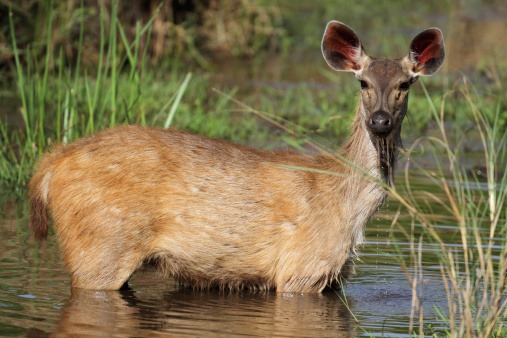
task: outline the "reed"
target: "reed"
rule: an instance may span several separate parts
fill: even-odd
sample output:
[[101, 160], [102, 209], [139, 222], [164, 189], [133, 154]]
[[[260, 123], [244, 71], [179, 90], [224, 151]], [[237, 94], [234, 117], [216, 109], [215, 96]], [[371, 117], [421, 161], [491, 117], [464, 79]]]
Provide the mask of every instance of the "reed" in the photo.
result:
[[[159, 95], [164, 102], [156, 113], [147, 116], [146, 109], [151, 103], [145, 103], [145, 97], [155, 95], [147, 84], [154, 73], [146, 71], [146, 49], [142, 49], [141, 39], [149, 39], [152, 20], [143, 26], [137, 25], [134, 41], [128, 41], [123, 28], [117, 19], [117, 1], [114, 1], [107, 28], [104, 10], [100, 11], [100, 51], [96, 69], [81, 68], [81, 56], [84, 45], [82, 41], [84, 26], [81, 20], [77, 60], [73, 65], [66, 59], [62, 49], [53, 51], [51, 41], [53, 6], [47, 6], [47, 35], [45, 43], [41, 46], [35, 45], [24, 50], [18, 50], [11, 11], [9, 15], [12, 46], [15, 62], [15, 76], [22, 120], [22, 126], [8, 126], [1, 120], [0, 125], [0, 135], [2, 142], [0, 185], [22, 191], [37, 158], [47, 147], [56, 142], [66, 143], [76, 138], [93, 133], [108, 126], [125, 123], [136, 123], [140, 124], [153, 123], [167, 114], [165, 126], [169, 126], [174, 115], [189, 84], [192, 75], [188, 74], [183, 81], [181, 74], [173, 74], [165, 90], [169, 92], [176, 92], [176, 96]], [[40, 62], [40, 54], [44, 56]]]
[[[501, 127], [499, 122], [501, 111], [500, 107], [486, 104], [465, 78], [455, 91], [449, 92], [444, 96], [439, 107], [435, 106], [424, 88], [438, 132], [437, 136], [419, 138], [407, 152], [410, 159], [405, 168], [405, 180], [403, 188], [391, 191], [391, 195], [407, 209], [411, 217], [411, 232], [406, 235], [411, 244], [411, 256], [408, 261], [400, 256], [402, 266], [413, 289], [413, 323], [409, 329], [410, 333], [423, 336], [425, 332], [421, 291], [424, 280], [424, 269], [421, 245], [423, 240], [437, 243], [440, 250], [439, 257], [442, 282], [447, 293], [448, 309], [438, 309], [442, 321], [448, 325], [447, 337], [502, 337], [507, 333], [505, 318], [507, 314], [506, 281], [507, 259], [507, 172], [504, 167], [507, 162], [507, 131]], [[444, 121], [447, 99], [451, 95], [458, 95], [466, 101], [475, 128], [465, 131], [453, 140], [448, 134], [448, 129]], [[464, 143], [475, 132], [482, 145], [482, 166], [471, 170], [465, 166], [467, 154], [464, 150]], [[416, 166], [438, 189], [434, 192], [416, 191], [409, 180], [408, 167]], [[411, 154], [420, 150], [432, 153], [437, 167], [433, 170], [424, 169]], [[452, 244], [445, 240], [449, 236], [440, 232], [437, 226], [445, 222], [455, 227], [455, 239]], [[437, 208], [446, 212], [433, 213]]]

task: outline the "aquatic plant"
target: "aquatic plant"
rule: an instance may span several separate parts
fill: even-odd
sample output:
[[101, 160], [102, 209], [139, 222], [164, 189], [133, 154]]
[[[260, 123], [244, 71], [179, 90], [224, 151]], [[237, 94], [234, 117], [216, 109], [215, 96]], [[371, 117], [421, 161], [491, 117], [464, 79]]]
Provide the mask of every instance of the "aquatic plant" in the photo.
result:
[[[83, 41], [84, 21], [81, 19], [77, 58], [76, 62], [69, 62], [62, 48], [54, 50], [52, 43], [51, 29], [54, 10], [50, 5], [47, 9], [47, 33], [45, 43], [18, 50], [12, 12], [9, 13], [10, 29], [15, 70], [15, 83], [20, 105], [19, 111], [23, 121], [19, 124], [9, 124], [5, 121], [0, 121], [1, 154], [0, 159], [0, 185], [7, 190], [14, 190], [19, 193], [23, 192], [27, 180], [38, 157], [47, 147], [56, 142], [66, 143], [74, 139], [117, 124], [127, 123], [171, 125], [177, 109], [185, 111], [185, 115], [190, 115], [191, 107], [181, 103], [182, 96], [190, 86], [194, 96], [199, 97], [206, 96], [207, 87], [202, 85], [208, 80], [202, 76], [199, 81], [190, 81], [192, 74], [174, 70], [160, 75], [147, 67], [147, 49], [140, 41], [150, 37], [153, 19], [144, 26], [137, 25], [134, 39], [130, 41], [117, 17], [115, 0], [106, 25], [105, 12], [100, 12], [100, 48], [96, 67], [84, 67], [81, 61], [82, 53], [86, 46]], [[192, 111], [194, 117], [199, 118], [206, 113], [202, 105]], [[216, 104], [227, 105], [218, 98]], [[42, 64], [39, 58], [44, 55]]]
[[[54, 143], [67, 142], [117, 124], [138, 124], [170, 126], [245, 143], [254, 137], [257, 143], [283, 139], [295, 147], [301, 143], [297, 137], [279, 135], [260, 123], [256, 117], [245, 115], [242, 109], [232, 109], [233, 103], [229, 98], [213, 93], [209, 72], [191, 68], [179, 57], [169, 58], [155, 67], [150, 62], [149, 41], [154, 38], [153, 27], [158, 19], [158, 12], [142, 26], [139, 22], [135, 27], [135, 33], [129, 32], [120, 21], [116, 0], [109, 10], [101, 7], [98, 14], [98, 49], [91, 65], [86, 37], [90, 34], [87, 20], [90, 15], [85, 8], [72, 8], [72, 23], [78, 32], [72, 46], [75, 53], [68, 54], [65, 47], [54, 42], [59, 33], [58, 26], [54, 22], [62, 9], [48, 1], [41, 8], [44, 25], [43, 33], [36, 43], [18, 48], [18, 40], [25, 40], [16, 30], [15, 17], [9, 12], [9, 34], [14, 73], [10, 74], [4, 92], [10, 92], [15, 98], [13, 108], [18, 112], [8, 114], [8, 118], [0, 120], [0, 186], [4, 190], [23, 196], [28, 178], [39, 155]], [[345, 124], [333, 122], [332, 116], [343, 110], [353, 113], [353, 103], [329, 95], [330, 88], [315, 90], [305, 86], [289, 89], [264, 87], [250, 96], [249, 101], [254, 101], [277, 119], [286, 124], [288, 119], [301, 126], [305, 134], [345, 135]], [[237, 92], [237, 88], [220, 88], [231, 95]], [[268, 15], [255, 11], [259, 15]]]
[[[433, 101], [425, 91], [439, 135], [419, 138], [406, 152], [410, 159], [405, 168], [405, 184], [400, 190], [391, 190], [391, 195], [403, 205], [411, 217], [411, 232], [405, 234], [411, 245], [411, 254], [408, 261], [403, 256], [399, 257], [413, 291], [412, 324], [409, 329], [410, 335], [418, 330], [420, 336], [424, 336], [423, 301], [424, 272], [422, 241], [435, 242], [439, 248], [440, 271], [447, 295], [448, 309], [438, 309], [442, 321], [448, 325], [447, 335], [451, 337], [501, 337], [507, 332], [504, 319], [507, 314], [506, 284], [507, 262], [507, 173], [505, 165], [507, 161], [507, 131], [500, 127], [499, 120], [501, 111], [498, 106], [486, 106], [465, 77], [454, 90], [445, 94], [439, 107], [433, 106]], [[459, 95], [466, 100], [474, 125], [472, 129], [460, 132], [454, 140], [449, 136], [445, 116], [447, 98], [451, 95]], [[482, 166], [467, 168], [465, 142], [474, 132], [481, 142], [482, 154]], [[436, 191], [416, 191], [408, 177], [409, 167], [416, 167], [423, 176], [437, 187]], [[425, 169], [411, 154], [421, 151], [430, 152], [436, 164], [436, 169]], [[454, 230], [455, 237], [442, 233], [439, 226], [443, 221]], [[454, 238], [452, 243], [447, 242], [449, 237]], [[392, 221], [399, 224], [399, 219]]]

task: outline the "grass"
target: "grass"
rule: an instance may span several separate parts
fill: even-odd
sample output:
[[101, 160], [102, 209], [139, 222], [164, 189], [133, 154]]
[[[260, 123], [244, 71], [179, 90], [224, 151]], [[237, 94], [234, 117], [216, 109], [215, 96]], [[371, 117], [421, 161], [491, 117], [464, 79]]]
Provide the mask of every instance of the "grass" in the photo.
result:
[[[102, 11], [100, 23], [101, 37], [98, 63], [95, 69], [81, 67], [80, 59], [83, 43], [79, 44], [77, 61], [73, 67], [65, 57], [62, 49], [55, 51], [51, 49], [52, 8], [49, 7], [47, 17], [48, 32], [46, 44], [21, 51], [17, 47], [11, 12], [9, 16], [15, 63], [16, 92], [19, 96], [22, 124], [11, 127], [6, 121], [0, 121], [0, 135], [2, 142], [0, 183], [4, 189], [12, 189], [22, 192], [38, 156], [52, 144], [56, 142], [66, 143], [104, 128], [124, 123], [158, 125], [166, 128], [170, 126], [176, 113], [193, 118], [191, 122], [186, 124], [187, 129], [206, 132], [212, 136], [234, 138], [234, 134], [215, 127], [221, 123], [226, 126], [232, 119], [225, 100], [221, 97], [215, 97], [211, 105], [226, 112], [211, 119], [206, 110], [210, 106], [201, 98], [206, 98], [209, 87], [208, 80], [204, 75], [197, 79], [176, 69], [162, 75], [146, 67], [146, 49], [142, 49], [140, 41], [150, 36], [151, 21], [142, 27], [138, 25], [134, 41], [128, 41], [123, 28], [115, 18], [117, 13], [113, 10], [110, 20], [111, 26], [106, 29]], [[43, 49], [43, 63], [39, 62], [41, 53], [39, 49]], [[186, 103], [181, 100], [187, 92]], [[247, 133], [253, 126], [245, 126]], [[81, 37], [84, 28], [81, 24]]]
[[[302, 67], [297, 63], [302, 61], [286, 50], [297, 44], [288, 35], [281, 35], [285, 40], [281, 60], [273, 61], [266, 55], [239, 63], [230, 73], [244, 74], [245, 63], [256, 73], [263, 73], [267, 64], [273, 63], [289, 77], [296, 68], [312, 75], [307, 81], [286, 84], [275, 78], [273, 84], [255, 83], [249, 75], [236, 83], [249, 88], [246, 92], [234, 86], [220, 85], [208, 71], [187, 66], [188, 62], [176, 57], [169, 59], [159, 68], [150, 63], [149, 48], [157, 13], [144, 25], [138, 24], [129, 28], [129, 35], [118, 18], [117, 3], [113, 2], [110, 12], [101, 7], [98, 13], [99, 40], [95, 64], [90, 65], [88, 47], [89, 8], [76, 8], [71, 15], [74, 29], [78, 29], [75, 54], [69, 57], [64, 48], [55, 43], [52, 34], [61, 35], [59, 31], [53, 32], [52, 27], [61, 27], [62, 23], [52, 23], [62, 15], [54, 12], [62, 9], [46, 0], [37, 27], [41, 32], [38, 42], [19, 50], [13, 15], [9, 14], [9, 34], [14, 62], [13, 84], [6, 82], [5, 86], [15, 86], [17, 90], [9, 92], [17, 99], [15, 110], [21, 113], [21, 124], [0, 119], [1, 152], [0, 157], [0, 188], [23, 195], [24, 188], [38, 157], [54, 142], [67, 142], [117, 124], [134, 123], [166, 127], [171, 126], [230, 140], [268, 148], [289, 147], [303, 148], [305, 138], [311, 137], [318, 140], [326, 149], [334, 149], [346, 136], [356, 105], [357, 85], [351, 76], [339, 76], [325, 67], [316, 43], [304, 43], [319, 59], [314, 66]], [[409, 129], [423, 130], [431, 125], [431, 116], [425, 96], [416, 87], [410, 95]], [[251, 114], [245, 115], [243, 110], [224, 95], [218, 95], [213, 90], [214, 86], [268, 115], [283, 125], [293, 128], [296, 134], [289, 134]], [[471, 128], [462, 124], [462, 116], [470, 111], [460, 98], [447, 98], [445, 109], [446, 119], [454, 122], [457, 128]], [[492, 88], [482, 96], [490, 101], [500, 97], [499, 89]], [[318, 25], [313, 15], [306, 26], [319, 27], [319, 42], [323, 25]], [[334, 8], [321, 3], [320, 8], [329, 16], [333, 15]], [[436, 82], [426, 82], [433, 87], [431, 93], [438, 93], [443, 87]], [[287, 8], [282, 0], [277, 4], [290, 19]], [[390, 41], [388, 50], [397, 47], [399, 41]], [[289, 31], [299, 25], [288, 20]], [[505, 115], [500, 114], [500, 125], [507, 123]], [[503, 97], [499, 103], [503, 112], [506, 105]], [[318, 33], [307, 32], [305, 28], [297, 37], [304, 33], [312, 36]], [[360, 15], [353, 9], [349, 10], [350, 16]], [[302, 5], [291, 11], [308, 10]], [[277, 12], [271, 6], [269, 12]]]
[[[106, 13], [102, 8], [99, 14], [100, 36], [97, 64], [91, 67], [83, 59], [85, 29], [85, 9], [77, 10], [73, 17], [80, 29], [76, 60], [68, 59], [63, 48], [54, 48], [52, 32], [54, 9], [51, 5], [44, 6], [46, 30], [45, 43], [35, 44], [22, 50], [18, 48], [13, 15], [9, 12], [11, 47], [14, 58], [14, 84], [21, 117], [21, 123], [13, 123], [6, 119], [0, 121], [1, 152], [0, 157], [0, 188], [22, 195], [38, 157], [54, 143], [65, 143], [108, 127], [125, 123], [181, 128], [215, 137], [273, 147], [281, 147], [279, 140], [274, 146], [271, 142], [280, 139], [281, 129], [268, 125], [252, 115], [248, 116], [225, 95], [217, 95], [210, 81], [210, 73], [198, 70], [191, 76], [183, 61], [174, 59], [161, 70], [150, 66], [147, 55], [154, 17], [143, 26], [137, 24], [133, 38], [129, 40], [124, 28], [117, 17], [117, 5], [114, 1], [111, 13]], [[301, 126], [300, 131], [306, 134], [322, 134], [343, 137], [346, 132], [346, 124], [333, 123], [333, 116], [344, 110], [353, 113], [354, 100], [345, 100], [343, 95], [337, 99], [332, 96], [330, 88], [315, 90], [304, 85], [290, 90], [263, 87], [261, 92], [248, 99], [283, 124], [288, 120]], [[301, 143], [296, 136], [284, 135], [285, 142], [295, 146]], [[229, 95], [237, 94], [237, 88], [220, 88]]]
[[[411, 255], [408, 262], [406, 257], [399, 257], [413, 291], [413, 306], [412, 317], [414, 321], [409, 329], [410, 334], [425, 335], [421, 289], [424, 283], [422, 241], [432, 241], [439, 246], [440, 271], [447, 295], [448, 309], [438, 309], [442, 320], [449, 328], [444, 334], [451, 337], [504, 337], [507, 333], [507, 324], [504, 319], [507, 314], [506, 282], [507, 264], [507, 173], [505, 166], [507, 159], [507, 131], [498, 124], [500, 109], [496, 106], [485, 106], [479, 96], [473, 93], [471, 85], [465, 79], [458, 89], [458, 93], [450, 92], [445, 95], [439, 107], [434, 105], [428, 94], [428, 100], [431, 104], [433, 116], [439, 135], [421, 138], [407, 151], [408, 156], [417, 150], [432, 153], [437, 167], [433, 170], [418, 168], [438, 189], [432, 192], [416, 190], [408, 179], [408, 166], [422, 166], [413, 159], [407, 163], [405, 170], [406, 179], [403, 189], [392, 191], [392, 196], [406, 208], [411, 218], [411, 232], [405, 231], [399, 220], [394, 219], [411, 244]], [[472, 171], [465, 165], [467, 154], [464, 150], [463, 144], [471, 134], [470, 130], [457, 136], [458, 141], [450, 140], [444, 119], [446, 108], [446, 98], [455, 94], [459, 95], [467, 102], [475, 123], [474, 131], [482, 144], [483, 167]], [[439, 225], [443, 223], [453, 225], [455, 229], [454, 241], [448, 242], [450, 235], [440, 232]], [[488, 122], [492, 116], [494, 122]]]
[[[134, 35], [126, 34], [113, 4], [109, 19], [102, 10], [99, 14], [100, 33], [97, 63], [92, 66], [83, 61], [86, 26], [78, 10], [72, 17], [79, 25], [76, 60], [68, 58], [63, 48], [55, 48], [52, 39], [53, 7], [46, 6], [44, 42], [19, 50], [13, 20], [9, 14], [11, 47], [14, 58], [14, 91], [18, 99], [21, 124], [0, 120], [0, 189], [20, 195], [25, 194], [25, 185], [39, 156], [55, 142], [65, 143], [117, 124], [128, 123], [182, 128], [216, 137], [273, 148], [283, 146], [304, 149], [309, 138], [327, 149], [334, 149], [346, 135], [354, 109], [358, 89], [352, 77], [337, 76], [320, 65], [310, 69], [316, 73], [315, 77], [291, 87], [246, 83], [253, 94], [244, 95], [237, 87], [221, 87], [216, 90], [212, 75], [201, 69], [189, 70], [180, 58], [172, 58], [161, 70], [150, 65], [148, 48], [152, 33], [154, 17], [144, 25], [136, 24]], [[408, 210], [410, 229], [405, 234], [412, 244], [412, 256], [399, 258], [414, 291], [411, 334], [422, 335], [429, 331], [424, 323], [420, 287], [424, 280], [420, 241], [432, 241], [440, 245], [440, 267], [449, 298], [447, 309], [441, 309], [442, 320], [448, 327], [447, 336], [503, 336], [507, 331], [501, 318], [506, 316], [505, 289], [507, 226], [507, 180], [505, 166], [507, 159], [505, 126], [507, 122], [505, 98], [500, 86], [475, 88], [465, 81], [458, 81], [443, 96], [430, 98], [425, 89], [413, 88], [409, 104], [408, 133], [416, 129], [429, 131], [431, 135], [416, 141], [407, 152], [407, 156], [419, 151], [432, 153], [436, 169], [428, 170], [413, 157], [409, 163], [419, 169], [439, 190], [434, 192], [417, 191], [413, 182], [407, 180], [401, 188], [391, 191], [392, 198], [397, 199]], [[323, 24], [304, 25], [300, 35], [285, 34], [280, 53], [288, 57], [299, 36], [307, 36], [304, 45], [317, 50]], [[480, 139], [484, 166], [472, 172], [462, 163], [467, 155], [468, 137], [473, 133]], [[385, 33], [374, 41], [378, 44], [367, 48], [374, 56], [376, 51], [386, 54], [406, 47], [407, 39], [387, 41]], [[438, 228], [442, 215], [456, 230], [455, 243], [462, 249], [457, 251], [448, 246]], [[311, 12], [311, 23], [335, 17], [333, 8], [324, 1], [320, 11]], [[425, 81], [433, 95], [443, 90], [440, 83]], [[342, 10], [355, 18], [365, 11], [355, 8]], [[279, 0], [282, 16], [290, 9]], [[329, 84], [315, 89], [313, 80]], [[448, 134], [449, 126], [463, 133]], [[258, 63], [261, 72], [265, 64], [255, 59], [252, 64]], [[290, 28], [300, 27], [298, 22], [289, 23]], [[248, 107], [259, 107], [259, 115], [253, 110]], [[385, 6], [374, 2], [367, 6]], [[293, 71], [290, 64], [286, 72]]]

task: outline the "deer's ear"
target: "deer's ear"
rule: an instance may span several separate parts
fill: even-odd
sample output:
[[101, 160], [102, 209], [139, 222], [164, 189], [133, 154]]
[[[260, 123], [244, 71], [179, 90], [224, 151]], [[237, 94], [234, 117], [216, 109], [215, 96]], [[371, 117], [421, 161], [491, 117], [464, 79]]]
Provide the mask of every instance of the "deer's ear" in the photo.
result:
[[364, 61], [367, 56], [356, 33], [350, 28], [341, 22], [335, 21], [328, 22], [322, 41], [322, 51], [324, 58], [330, 67], [339, 71], [350, 71], [357, 73], [362, 70]]
[[426, 76], [434, 74], [440, 67], [443, 63], [445, 58], [445, 49], [443, 37], [441, 30], [437, 28], [430, 28], [418, 34], [412, 41], [410, 45], [410, 51], [408, 57], [411, 63], [412, 71], [415, 76], [421, 75]]

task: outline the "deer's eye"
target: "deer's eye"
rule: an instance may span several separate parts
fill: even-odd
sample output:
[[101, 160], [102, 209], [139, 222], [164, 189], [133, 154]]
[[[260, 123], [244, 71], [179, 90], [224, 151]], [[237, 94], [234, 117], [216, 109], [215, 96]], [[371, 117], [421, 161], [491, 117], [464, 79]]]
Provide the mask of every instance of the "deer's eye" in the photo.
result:
[[410, 87], [410, 83], [407, 81], [402, 82], [399, 86], [399, 89], [403, 91], [405, 91], [409, 89]]
[[361, 89], [368, 89], [368, 87], [369, 87], [367, 82], [363, 80], [360, 80], [360, 83]]

